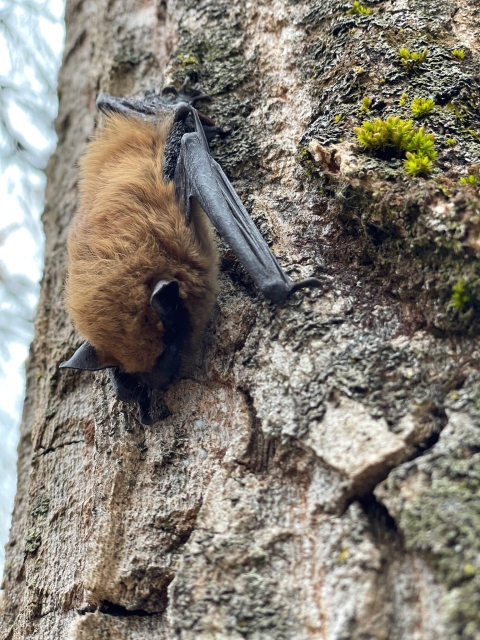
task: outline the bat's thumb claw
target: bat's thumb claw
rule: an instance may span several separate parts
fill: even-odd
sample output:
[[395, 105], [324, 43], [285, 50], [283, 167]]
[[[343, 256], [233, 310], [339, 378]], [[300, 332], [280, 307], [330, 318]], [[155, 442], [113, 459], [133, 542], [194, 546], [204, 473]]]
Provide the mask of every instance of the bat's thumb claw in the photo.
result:
[[313, 287], [318, 288], [323, 287], [323, 283], [318, 279], [312, 276], [312, 278], [308, 278], [304, 280], [294, 283], [288, 294], [292, 294], [297, 291], [304, 288], [311, 288]]

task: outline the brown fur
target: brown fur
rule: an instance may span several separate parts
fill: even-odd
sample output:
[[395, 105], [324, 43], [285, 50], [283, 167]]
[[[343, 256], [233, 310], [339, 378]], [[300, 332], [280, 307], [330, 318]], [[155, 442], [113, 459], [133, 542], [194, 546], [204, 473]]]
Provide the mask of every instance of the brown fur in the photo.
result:
[[77, 331], [96, 348], [107, 365], [121, 365], [126, 372], [149, 372], [162, 352], [163, 326], [148, 303], [156, 281], [176, 279], [192, 326], [192, 348], [198, 341], [211, 314], [217, 289], [218, 261], [216, 245], [211, 228], [202, 211], [195, 211], [193, 223], [188, 226], [175, 198], [173, 183], [164, 181], [162, 171], [164, 145], [172, 123], [170, 119], [156, 126], [137, 119], [115, 114], [107, 117], [103, 128], [88, 146], [81, 165], [80, 205], [70, 231], [68, 243], [68, 274], [65, 297], [65, 306]]

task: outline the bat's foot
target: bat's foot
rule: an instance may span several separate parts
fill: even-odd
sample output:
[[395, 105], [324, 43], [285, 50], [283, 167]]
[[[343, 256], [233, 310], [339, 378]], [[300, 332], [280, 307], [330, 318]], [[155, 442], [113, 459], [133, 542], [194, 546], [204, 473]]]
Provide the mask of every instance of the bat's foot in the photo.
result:
[[194, 107], [195, 107], [197, 102], [202, 101], [210, 102], [211, 98], [210, 96], [201, 92], [199, 83], [192, 85], [191, 79], [188, 75], [185, 79], [181, 90], [179, 92], [173, 85], [169, 85], [163, 88], [161, 92], [162, 96], [173, 96], [172, 102], [181, 103], [186, 103]]
[[138, 401], [138, 405], [140, 422], [144, 425], [150, 425], [157, 422], [162, 421], [172, 414], [171, 412], [166, 404], [162, 393], [150, 393]]
[[[162, 89], [162, 99], [169, 102], [175, 109], [175, 121], [185, 120], [191, 112], [191, 107], [196, 107], [197, 102], [204, 101], [211, 102], [211, 97], [201, 92], [199, 83], [192, 85], [190, 77], [187, 76], [180, 91], [179, 91], [172, 85], [168, 85]], [[223, 137], [227, 134], [221, 128], [216, 126], [212, 120], [202, 112], [198, 111], [199, 116], [206, 136], [208, 141], [210, 141], [217, 136]]]
[[144, 425], [151, 425], [154, 421], [150, 411], [150, 398], [147, 393], [145, 396], [139, 399], [138, 404], [140, 422]]
[[[192, 86], [191, 79], [187, 76], [180, 91], [173, 86], [165, 86], [160, 95], [156, 95], [154, 91], [147, 90], [143, 99], [133, 99], [120, 98], [101, 93], [97, 99], [97, 106], [103, 113], [120, 113], [127, 116], [139, 117], [145, 120], [155, 120], [163, 112], [175, 112], [175, 120], [183, 120], [190, 112], [191, 107], [195, 107], [199, 101], [211, 101], [210, 96], [201, 93], [198, 83]], [[202, 124], [211, 127], [215, 126], [212, 120], [201, 113]]]

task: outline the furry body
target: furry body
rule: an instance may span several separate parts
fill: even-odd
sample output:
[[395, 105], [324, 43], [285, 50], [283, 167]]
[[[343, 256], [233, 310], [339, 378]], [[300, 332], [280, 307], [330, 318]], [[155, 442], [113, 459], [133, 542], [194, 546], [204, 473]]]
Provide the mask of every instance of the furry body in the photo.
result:
[[89, 144], [81, 163], [80, 204], [69, 235], [68, 246], [68, 275], [66, 285], [65, 306], [76, 329], [96, 349], [105, 365], [121, 367], [124, 372], [150, 372], [164, 349], [164, 327], [149, 303], [153, 288], [159, 280], [178, 280], [180, 300], [188, 315], [191, 332], [186, 342], [185, 356], [192, 352], [201, 337], [212, 311], [217, 290], [218, 260], [216, 244], [210, 224], [199, 207], [193, 209], [192, 222], [188, 225], [176, 199], [174, 184], [164, 178], [164, 149], [174, 118], [168, 117], [158, 124], [119, 114], [108, 114], [103, 128]]

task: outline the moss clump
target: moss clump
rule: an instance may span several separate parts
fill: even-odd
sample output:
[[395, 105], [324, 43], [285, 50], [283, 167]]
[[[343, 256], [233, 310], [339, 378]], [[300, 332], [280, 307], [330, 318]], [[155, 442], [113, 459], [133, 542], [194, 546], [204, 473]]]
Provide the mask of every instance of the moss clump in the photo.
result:
[[456, 143], [456, 139], [454, 138], [449, 138], [446, 140], [446, 144], [450, 146], [454, 146]]
[[433, 109], [435, 105], [434, 99], [426, 98], [414, 98], [411, 104], [411, 110], [415, 118], [420, 118], [425, 116], [429, 114]]
[[470, 174], [466, 177], [461, 177], [459, 181], [460, 184], [467, 184], [476, 185], [478, 181], [477, 180], [476, 176]]
[[426, 156], [421, 156], [408, 152], [406, 154], [406, 158], [404, 161], [404, 167], [407, 173], [411, 175], [416, 176], [421, 174], [425, 175], [429, 174], [432, 170], [434, 165], [432, 161]]
[[378, 118], [372, 122], [366, 121], [360, 127], [354, 128], [359, 143], [363, 148], [375, 151], [384, 151], [391, 148], [398, 153], [405, 153], [406, 157], [404, 164], [405, 170], [412, 175], [426, 174], [430, 172], [437, 157], [437, 153], [434, 147], [434, 135], [426, 133], [424, 127], [416, 128], [411, 120], [403, 120], [398, 117], [391, 116], [385, 120]]
[[200, 65], [198, 58], [192, 54], [177, 55], [177, 63], [179, 67], [185, 70], [185, 73], [197, 73]]
[[466, 283], [464, 279], [460, 278], [452, 287], [452, 295], [450, 303], [452, 307], [460, 311], [465, 309], [469, 302], [470, 302], [471, 298], [468, 292]]
[[453, 49], [451, 52], [452, 56], [458, 59], [463, 60], [465, 56], [465, 51], [462, 49]]
[[354, 0], [352, 7], [345, 13], [348, 15], [370, 15], [371, 13], [371, 9], [365, 6], [358, 0]]
[[428, 55], [428, 49], [424, 49], [421, 53], [413, 52], [406, 48], [402, 47], [398, 52], [402, 66], [410, 70], [416, 66], [420, 65], [425, 62]]
[[368, 96], [364, 96], [362, 100], [362, 105], [360, 110], [365, 113], [369, 112], [372, 101]]
[[401, 96], [399, 101], [399, 105], [401, 106], [405, 106], [406, 103], [408, 98], [408, 95], [405, 91]]
[[178, 61], [184, 66], [189, 65], [198, 65], [199, 63], [198, 59], [193, 55], [189, 54], [183, 54], [185, 55], [181, 55], [177, 56]]

